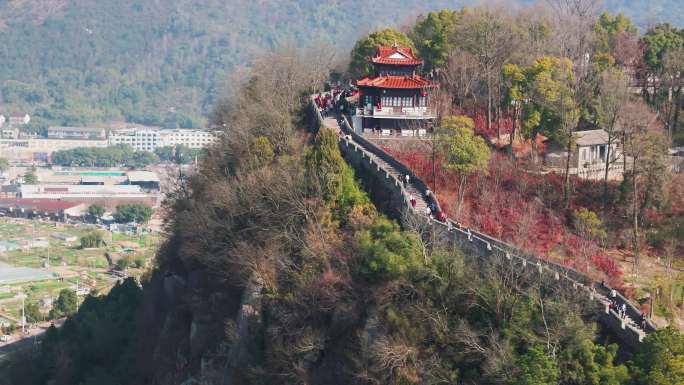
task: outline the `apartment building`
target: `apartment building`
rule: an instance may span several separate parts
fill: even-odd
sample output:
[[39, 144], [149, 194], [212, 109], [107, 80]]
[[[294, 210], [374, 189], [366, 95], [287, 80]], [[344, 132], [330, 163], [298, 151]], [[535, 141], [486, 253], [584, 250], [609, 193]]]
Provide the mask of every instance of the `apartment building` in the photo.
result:
[[175, 129], [141, 128], [129, 128], [125, 129], [115, 130], [110, 133], [109, 139], [110, 145], [127, 144], [137, 150], [154, 151], [156, 148], [180, 145], [184, 145], [190, 148], [201, 148], [206, 147], [215, 141], [215, 136], [211, 131], [205, 130]]

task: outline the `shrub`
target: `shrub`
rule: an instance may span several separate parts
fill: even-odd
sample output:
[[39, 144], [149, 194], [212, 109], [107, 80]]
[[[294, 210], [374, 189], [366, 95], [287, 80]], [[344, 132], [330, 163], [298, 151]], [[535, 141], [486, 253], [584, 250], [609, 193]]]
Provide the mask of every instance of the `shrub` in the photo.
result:
[[384, 217], [378, 217], [368, 228], [357, 233], [357, 241], [362, 253], [361, 257], [363, 259], [358, 270], [359, 274], [370, 281], [377, 281], [390, 280], [405, 276], [412, 271], [421, 266], [421, 259], [420, 240], [413, 234], [402, 233], [397, 224]]
[[119, 259], [116, 264], [117, 268], [120, 270], [124, 270], [126, 269], [130, 266], [131, 262], [130, 258], [126, 257]]
[[114, 218], [117, 223], [130, 223], [128, 222], [144, 223], [148, 222], [151, 217], [153, 213], [153, 209], [149, 206], [142, 204], [128, 204], [124, 205], [120, 205], [116, 207], [116, 211], [114, 215]]
[[62, 289], [59, 294], [59, 296], [54, 305], [52, 310], [50, 311], [49, 316], [52, 319], [59, 318], [70, 315], [76, 312], [77, 308], [78, 299], [76, 294], [73, 290], [67, 289]]
[[81, 248], [96, 248], [101, 247], [104, 243], [103, 236], [100, 231], [92, 231], [80, 237], [80, 242]]

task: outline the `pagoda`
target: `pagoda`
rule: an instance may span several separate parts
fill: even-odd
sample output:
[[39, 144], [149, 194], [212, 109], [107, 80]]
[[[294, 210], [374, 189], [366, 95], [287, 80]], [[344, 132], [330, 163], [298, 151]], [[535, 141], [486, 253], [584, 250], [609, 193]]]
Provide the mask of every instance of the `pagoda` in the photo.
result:
[[376, 55], [368, 59], [373, 67], [373, 74], [356, 81], [355, 84], [359, 90], [358, 100], [359, 104], [355, 115], [352, 119], [354, 128], [357, 132], [373, 132], [385, 134], [395, 133], [410, 134], [417, 132], [423, 134], [428, 126], [436, 117], [429, 107], [429, 91], [439, 86], [435, 83], [418, 75], [419, 67], [422, 67], [423, 61], [417, 58], [411, 48], [399, 47], [395, 44], [391, 47], [378, 47]]

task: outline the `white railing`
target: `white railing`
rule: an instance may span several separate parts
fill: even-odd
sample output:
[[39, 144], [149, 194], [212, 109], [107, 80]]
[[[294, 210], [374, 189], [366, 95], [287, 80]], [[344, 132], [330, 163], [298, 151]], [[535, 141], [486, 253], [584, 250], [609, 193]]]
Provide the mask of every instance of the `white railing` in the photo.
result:
[[376, 106], [369, 107], [357, 108], [356, 113], [357, 115], [366, 116], [391, 117], [395, 116], [398, 117], [435, 117], [434, 111], [433, 111], [427, 107], [393, 107], [389, 106], [380, 108]]

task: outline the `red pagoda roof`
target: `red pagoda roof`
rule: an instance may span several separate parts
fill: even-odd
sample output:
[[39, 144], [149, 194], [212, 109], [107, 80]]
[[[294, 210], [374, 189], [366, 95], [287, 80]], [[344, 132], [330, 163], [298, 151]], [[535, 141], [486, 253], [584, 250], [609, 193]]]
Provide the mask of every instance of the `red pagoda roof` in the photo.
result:
[[439, 86], [435, 82], [425, 79], [417, 75], [412, 76], [391, 76], [367, 77], [357, 80], [356, 85], [360, 87], [368, 87], [392, 89], [409, 89], [432, 88]]
[[413, 53], [411, 48], [394, 46], [392, 47], [378, 47], [377, 55], [369, 60], [375, 64], [405, 65], [420, 65], [424, 62], [417, 58]]

